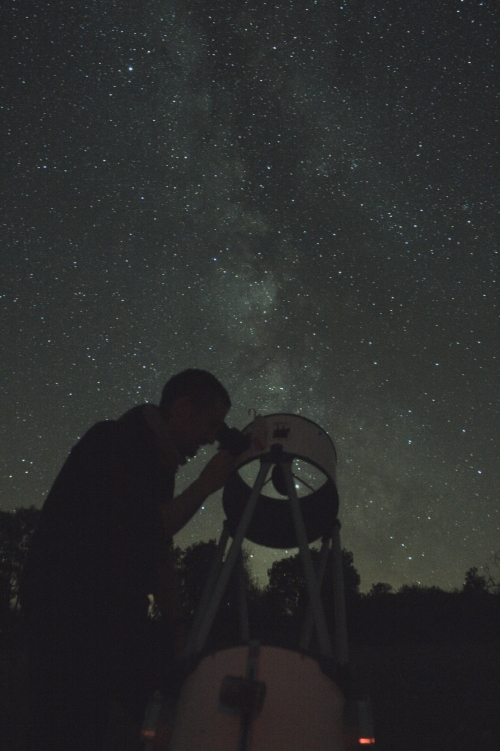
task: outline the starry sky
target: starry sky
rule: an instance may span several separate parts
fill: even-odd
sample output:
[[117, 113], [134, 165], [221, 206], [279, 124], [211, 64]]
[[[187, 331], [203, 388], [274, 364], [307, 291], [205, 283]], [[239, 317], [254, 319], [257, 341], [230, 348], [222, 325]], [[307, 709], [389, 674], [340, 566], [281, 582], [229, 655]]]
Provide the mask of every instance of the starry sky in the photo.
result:
[[[71, 446], [97, 420], [114, 418], [141, 401], [158, 402], [164, 381], [184, 367], [212, 370], [228, 388], [234, 405], [228, 422], [243, 428], [250, 413], [294, 412], [314, 420], [328, 432], [337, 447], [343, 545], [353, 552], [364, 590], [377, 581], [458, 587], [470, 566], [485, 566], [500, 547], [498, 432], [499, 393], [497, 291], [500, 181], [499, 10], [497, 1], [445, 0], [439, 3], [359, 0], [162, 0], [81, 2], [4, 0], [2, 25], [1, 344], [0, 507], [40, 506]], [[213, 497], [177, 538], [180, 546], [219, 535], [223, 516], [219, 494]], [[251, 547], [254, 572], [260, 577], [284, 552]], [[179, 475], [179, 490], [194, 478], [211, 451], [205, 451]]]

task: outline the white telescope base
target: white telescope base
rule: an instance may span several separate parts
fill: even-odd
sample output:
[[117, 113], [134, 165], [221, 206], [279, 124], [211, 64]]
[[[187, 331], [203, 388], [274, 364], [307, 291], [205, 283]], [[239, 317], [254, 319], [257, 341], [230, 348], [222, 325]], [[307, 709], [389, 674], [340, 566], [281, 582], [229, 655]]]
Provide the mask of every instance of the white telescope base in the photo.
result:
[[[255, 679], [266, 684], [266, 692], [261, 711], [254, 716], [244, 745], [245, 751], [345, 751], [342, 721], [344, 702], [343, 694], [333, 681], [325, 675], [315, 660], [299, 653], [279, 648], [262, 646], [259, 651]], [[220, 690], [225, 676], [245, 676], [249, 647], [241, 646], [217, 652], [202, 659], [198, 666], [183, 684], [177, 709], [174, 728], [169, 747], [169, 751], [234, 751], [242, 747], [241, 736], [241, 713], [229, 714], [220, 704]]]

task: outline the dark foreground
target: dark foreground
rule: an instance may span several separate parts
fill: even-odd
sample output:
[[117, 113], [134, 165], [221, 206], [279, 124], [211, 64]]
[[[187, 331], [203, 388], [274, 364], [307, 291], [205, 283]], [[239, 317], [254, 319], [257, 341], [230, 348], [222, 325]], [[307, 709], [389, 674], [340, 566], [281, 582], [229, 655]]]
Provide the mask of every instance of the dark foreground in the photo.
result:
[[[357, 646], [352, 649], [352, 660], [357, 669], [359, 680], [371, 697], [377, 743], [376, 748], [380, 751], [500, 751], [500, 640], [491, 640], [482, 643], [406, 644], [371, 646]], [[22, 751], [26, 709], [24, 701], [26, 674], [26, 663], [22, 652], [4, 651], [0, 653], [0, 716], [4, 718], [0, 724], [0, 750], [5, 751]]]
[[500, 751], [500, 639], [480, 643], [457, 643], [380, 646], [358, 646], [352, 650], [352, 660], [359, 668], [359, 678], [371, 696], [378, 751]]

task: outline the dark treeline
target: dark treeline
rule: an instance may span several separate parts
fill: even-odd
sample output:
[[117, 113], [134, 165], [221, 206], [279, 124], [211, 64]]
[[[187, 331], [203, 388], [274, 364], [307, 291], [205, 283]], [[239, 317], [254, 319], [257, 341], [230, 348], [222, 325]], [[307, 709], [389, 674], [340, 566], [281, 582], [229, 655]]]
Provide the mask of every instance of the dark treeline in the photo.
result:
[[14, 646], [19, 646], [19, 642], [22, 637], [21, 620], [18, 604], [20, 575], [26, 558], [30, 540], [38, 520], [40, 511], [33, 506], [29, 508], [22, 508], [12, 512], [0, 511], [0, 648], [7, 648]]
[[[375, 583], [367, 594], [359, 593], [360, 577], [354, 565], [352, 552], [342, 550], [349, 641], [354, 645], [393, 645], [397, 643], [436, 644], [448, 642], [482, 642], [498, 638], [500, 634], [500, 589], [491, 576], [479, 574], [476, 567], [466, 572], [461, 590], [446, 591], [434, 586], [405, 585], [395, 592], [387, 583]], [[266, 587], [259, 588], [246, 568], [251, 634], [265, 643], [292, 646], [298, 644], [308, 598], [299, 554], [275, 562], [268, 572], [270, 581]], [[193, 612], [206, 576], [211, 553], [215, 552], [215, 541], [193, 545], [184, 552], [178, 551], [180, 569], [189, 580], [184, 579], [183, 591], [189, 602], [189, 612]], [[223, 603], [215, 633], [223, 636], [229, 641], [237, 641], [238, 629], [238, 608], [237, 583], [233, 580]], [[333, 626], [334, 593], [331, 567], [327, 566], [322, 588], [323, 601], [327, 622]], [[205, 567], [196, 568], [192, 563], [195, 556], [203, 559]], [[319, 552], [312, 550], [313, 560], [317, 561]]]
[[[382, 751], [454, 751], [459, 748], [469, 751], [497, 751], [500, 728], [498, 715], [500, 622], [500, 590], [496, 566], [481, 575], [475, 567], [465, 573], [463, 587], [454, 591], [444, 591], [436, 587], [404, 586], [397, 592], [387, 583], [375, 583], [367, 594], [360, 593], [360, 577], [355, 567], [352, 552], [343, 550], [343, 562], [351, 661], [357, 682], [372, 700], [377, 746]], [[22, 751], [26, 714], [27, 663], [24, 647], [23, 620], [18, 600], [19, 580], [31, 537], [40, 513], [36, 508], [25, 508], [12, 512], [0, 512], [0, 703], [0, 716], [6, 717], [6, 722], [0, 724], [0, 748], [10, 751]], [[266, 644], [297, 648], [307, 598], [299, 555], [276, 561], [269, 570], [269, 583], [263, 588], [253, 579], [247, 560], [244, 566], [251, 636]], [[188, 619], [193, 619], [216, 548], [215, 540], [173, 551]], [[241, 641], [240, 630], [239, 582], [232, 577], [206, 646], [211, 650], [226, 648]], [[331, 574], [328, 568], [323, 584], [323, 599], [327, 622], [333, 625], [333, 591]], [[168, 630], [153, 605], [151, 611], [151, 636], [168, 637]]]
[[[500, 632], [500, 587], [497, 578], [488, 570], [481, 576], [475, 567], [465, 573], [463, 586], [460, 590], [446, 591], [434, 586], [405, 585], [397, 592], [387, 583], [375, 583], [367, 594], [359, 593], [360, 577], [354, 565], [352, 552], [343, 550], [343, 561], [349, 636], [352, 644], [367, 645], [393, 644], [397, 642], [432, 643], [463, 641], [483, 641], [497, 638]], [[291, 646], [297, 643], [307, 602], [307, 595], [299, 554], [274, 562], [269, 571], [269, 584], [261, 588], [252, 576], [246, 560], [244, 565], [251, 634], [265, 643]], [[22, 641], [22, 615], [18, 606], [18, 583], [32, 534], [40, 512], [33, 507], [0, 513], [0, 647], [19, 646]], [[175, 547], [174, 554], [188, 618], [193, 619], [216, 547], [215, 541], [197, 543], [184, 550]], [[210, 647], [214, 648], [226, 646], [239, 640], [239, 602], [238, 583], [234, 575], [221, 606], [212, 634]], [[333, 624], [333, 594], [332, 579], [329, 566], [323, 584], [323, 599], [328, 623]], [[153, 619], [159, 618], [152, 608]], [[313, 556], [316, 561], [318, 553], [313, 550]]]

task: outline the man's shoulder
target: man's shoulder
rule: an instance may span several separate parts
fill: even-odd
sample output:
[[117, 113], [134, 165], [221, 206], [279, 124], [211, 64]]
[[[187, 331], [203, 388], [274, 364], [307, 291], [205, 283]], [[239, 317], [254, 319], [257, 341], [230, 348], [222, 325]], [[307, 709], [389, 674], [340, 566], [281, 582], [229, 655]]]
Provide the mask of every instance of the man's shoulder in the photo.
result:
[[144, 418], [144, 409], [145, 405], [138, 405], [125, 413], [117, 419], [109, 419], [98, 422], [91, 426], [76, 445], [84, 443], [97, 441], [101, 439], [105, 440], [113, 437], [125, 436], [128, 434], [133, 435], [139, 433], [144, 433], [146, 434], [150, 432]]
[[140, 413], [140, 408], [135, 408], [121, 418], [114, 420], [106, 420], [100, 421], [91, 426], [73, 446], [66, 462], [69, 468], [74, 467], [86, 462], [97, 463], [116, 461], [118, 457], [136, 452], [139, 446], [149, 447], [152, 439], [148, 437], [148, 428]]
[[133, 427], [140, 427], [142, 428], [146, 426], [145, 415], [146, 404], [141, 404], [135, 406], [128, 410], [118, 418], [116, 420], [110, 421], [120, 428]]
[[78, 440], [71, 450], [72, 454], [90, 449], [94, 446], [98, 446], [103, 443], [107, 443], [112, 435], [115, 431], [115, 427], [116, 421], [110, 420], [105, 420], [96, 423], [89, 428]]

